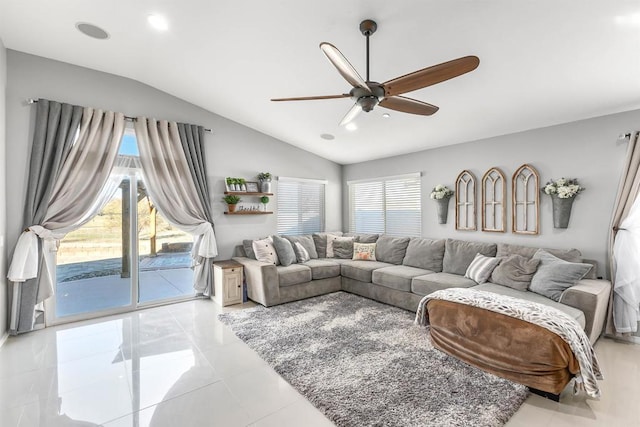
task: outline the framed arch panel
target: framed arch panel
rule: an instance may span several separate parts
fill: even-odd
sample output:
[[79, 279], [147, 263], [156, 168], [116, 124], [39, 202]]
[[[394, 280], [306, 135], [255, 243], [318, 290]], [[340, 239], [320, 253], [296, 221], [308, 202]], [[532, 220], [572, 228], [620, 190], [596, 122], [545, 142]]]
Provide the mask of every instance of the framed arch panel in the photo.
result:
[[506, 178], [500, 169], [494, 167], [488, 170], [484, 175], [482, 179], [482, 231], [495, 232], [506, 232]]
[[463, 170], [458, 176], [456, 180], [456, 222], [455, 226], [456, 230], [477, 230], [476, 219], [476, 179], [474, 175], [467, 170]]
[[513, 175], [512, 180], [512, 229], [513, 233], [535, 235], [539, 234], [539, 174], [533, 166], [524, 163]]

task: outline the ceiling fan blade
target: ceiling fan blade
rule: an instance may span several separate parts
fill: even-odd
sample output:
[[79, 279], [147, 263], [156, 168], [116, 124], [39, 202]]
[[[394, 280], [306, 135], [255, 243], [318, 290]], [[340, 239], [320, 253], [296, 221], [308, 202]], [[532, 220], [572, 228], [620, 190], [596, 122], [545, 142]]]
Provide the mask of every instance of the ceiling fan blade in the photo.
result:
[[311, 100], [315, 100], [332, 99], [349, 97], [352, 95], [348, 94], [341, 94], [339, 95], [333, 95], [317, 96], [301, 97], [283, 98], [279, 98], [271, 99], [271, 101], [294, 101]]
[[479, 63], [479, 58], [475, 56], [467, 56], [429, 67], [388, 81], [383, 84], [386, 96], [393, 96], [416, 90], [439, 83], [472, 71], [478, 67]]
[[345, 126], [356, 118], [362, 110], [362, 108], [356, 103], [355, 103], [352, 108], [351, 108], [340, 122], [340, 126]]
[[342, 76], [346, 80], [354, 87], [360, 87], [367, 90], [370, 94], [371, 91], [367, 84], [355, 69], [338, 49], [330, 43], [322, 42], [320, 48], [329, 60], [337, 69]]
[[386, 108], [406, 113], [421, 115], [431, 115], [438, 111], [439, 107], [417, 100], [400, 96], [393, 96], [383, 99], [379, 104], [380, 106]]

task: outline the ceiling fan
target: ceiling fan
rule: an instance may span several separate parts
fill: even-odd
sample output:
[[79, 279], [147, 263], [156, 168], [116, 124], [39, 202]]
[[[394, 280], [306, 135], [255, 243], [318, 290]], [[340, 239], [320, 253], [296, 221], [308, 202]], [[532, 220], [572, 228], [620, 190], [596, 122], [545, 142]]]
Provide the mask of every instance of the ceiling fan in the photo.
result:
[[370, 80], [369, 71], [369, 38], [377, 29], [377, 24], [372, 20], [365, 20], [360, 23], [360, 31], [366, 38], [366, 81], [361, 77], [355, 69], [336, 47], [326, 41], [320, 44], [321, 49], [345, 80], [353, 86], [349, 93], [334, 95], [270, 99], [273, 101], [293, 101], [344, 98], [352, 98], [355, 103], [339, 124], [345, 125], [352, 121], [361, 111], [370, 112], [376, 105], [401, 112], [420, 115], [431, 115], [438, 111], [438, 107], [424, 102], [399, 95], [439, 83], [472, 71], [479, 66], [479, 58], [475, 56], [467, 56], [429, 67], [380, 83]]

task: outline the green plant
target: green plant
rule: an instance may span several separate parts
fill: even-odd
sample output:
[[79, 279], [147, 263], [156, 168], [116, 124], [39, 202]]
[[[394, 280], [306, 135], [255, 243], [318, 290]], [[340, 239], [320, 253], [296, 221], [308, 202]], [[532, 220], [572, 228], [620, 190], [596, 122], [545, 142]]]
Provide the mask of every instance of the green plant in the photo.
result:
[[233, 179], [234, 178], [228, 177], [226, 179], [226, 184], [229, 185], [234, 184]]
[[262, 196], [260, 199], [261, 203], [266, 204], [268, 203], [270, 199], [269, 198], [268, 196]]
[[241, 178], [239, 179], [238, 180], [240, 185], [244, 185], [246, 182], [246, 180]]
[[267, 172], [262, 172], [258, 174], [257, 177], [259, 181], [271, 181], [271, 177], [272, 177], [271, 173]]
[[225, 195], [222, 200], [228, 204], [236, 204], [242, 199], [238, 196], [234, 195]]

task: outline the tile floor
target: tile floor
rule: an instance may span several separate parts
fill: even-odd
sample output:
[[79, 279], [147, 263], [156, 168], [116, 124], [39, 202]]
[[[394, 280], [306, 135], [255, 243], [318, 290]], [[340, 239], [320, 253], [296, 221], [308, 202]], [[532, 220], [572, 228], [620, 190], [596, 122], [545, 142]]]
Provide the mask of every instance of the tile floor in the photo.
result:
[[[242, 305], [222, 309], [209, 300], [197, 300], [100, 319], [50, 328], [8, 340], [0, 349], [0, 426], [83, 426], [102, 425], [109, 427], [174, 426], [332, 426], [327, 419], [278, 375], [226, 327], [217, 320], [217, 314], [225, 310], [241, 309]], [[595, 346], [606, 378], [601, 384], [603, 396], [600, 401], [587, 400], [564, 393], [560, 404], [532, 395], [509, 422], [508, 426], [640, 426], [640, 346], [603, 339]]]

